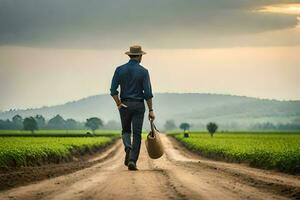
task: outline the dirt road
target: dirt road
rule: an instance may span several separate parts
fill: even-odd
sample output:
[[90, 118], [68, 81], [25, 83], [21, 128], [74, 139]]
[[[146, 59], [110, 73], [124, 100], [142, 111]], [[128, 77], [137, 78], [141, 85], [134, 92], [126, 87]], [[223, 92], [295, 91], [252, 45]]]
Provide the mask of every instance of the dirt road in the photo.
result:
[[110, 154], [110, 158], [84, 169], [69, 174], [0, 192], [0, 200], [10, 199], [45, 200], [75, 200], [80, 199], [84, 200], [101, 199], [128, 199], [132, 200], [139, 199], [209, 199], [213, 200], [240, 199], [300, 199], [300, 181], [299, 177], [292, 176], [274, 172], [250, 168], [243, 165], [220, 162], [204, 159], [187, 151], [172, 138], [163, 135], [162, 139], [167, 153], [160, 160], [152, 160], [148, 158], [144, 143], [143, 143], [138, 164], [139, 171], [130, 171], [123, 165], [124, 153], [122, 146], [121, 141], [117, 142], [111, 149], [94, 159], [101, 159]]

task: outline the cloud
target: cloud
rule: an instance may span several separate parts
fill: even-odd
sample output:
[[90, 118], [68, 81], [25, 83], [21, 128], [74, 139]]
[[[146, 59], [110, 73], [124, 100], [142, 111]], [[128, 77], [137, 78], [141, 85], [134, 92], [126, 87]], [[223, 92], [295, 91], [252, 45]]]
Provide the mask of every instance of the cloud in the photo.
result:
[[[233, 36], [240, 36], [296, 27], [298, 19], [293, 15], [256, 12], [252, 11], [265, 5], [262, 1], [254, 0], [237, 1], [233, 0], [188, 0], [184, 1], [180, 0], [96, 0], [30, 0], [22, 1], [0, 0], [0, 45], [17, 45], [47, 47], [90, 48], [106, 48], [123, 47], [135, 42], [141, 43], [151, 47], [165, 47], [169, 48], [184, 47], [208, 47], [231, 46], [236, 43], [232, 41]], [[242, 40], [241, 46], [253, 45], [250, 41]], [[284, 3], [297, 1], [273, 1], [267, 3]], [[226, 42], [218, 43], [219, 39]], [[263, 43], [259, 45], [267, 45]]]

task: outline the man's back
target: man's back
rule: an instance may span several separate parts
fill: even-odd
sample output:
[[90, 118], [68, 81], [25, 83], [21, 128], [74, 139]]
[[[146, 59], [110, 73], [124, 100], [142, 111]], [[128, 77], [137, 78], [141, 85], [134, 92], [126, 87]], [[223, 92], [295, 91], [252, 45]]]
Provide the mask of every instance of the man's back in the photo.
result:
[[113, 80], [111, 91], [112, 94], [118, 94], [117, 89], [118, 85], [120, 85], [121, 91], [121, 92], [120, 96], [121, 100], [130, 99], [142, 100], [146, 99], [146, 100], [153, 97], [152, 92], [150, 80], [148, 70], [141, 66], [138, 61], [132, 59], [127, 63], [118, 67], [117, 68], [114, 75]]

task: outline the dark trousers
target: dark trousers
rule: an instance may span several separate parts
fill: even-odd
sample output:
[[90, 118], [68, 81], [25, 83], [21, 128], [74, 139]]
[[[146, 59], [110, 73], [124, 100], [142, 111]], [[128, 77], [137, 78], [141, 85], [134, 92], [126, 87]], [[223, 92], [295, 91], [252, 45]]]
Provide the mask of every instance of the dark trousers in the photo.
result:
[[[122, 137], [123, 143], [125, 147], [125, 152], [129, 147], [131, 150], [129, 160], [132, 161], [136, 162], [138, 159], [140, 150], [141, 142], [141, 136], [143, 124], [145, 110], [145, 106], [144, 102], [128, 102], [124, 101], [123, 103], [129, 107], [125, 108], [123, 107], [119, 109], [122, 127]], [[131, 133], [132, 131], [133, 139], [131, 143], [131, 140]]]

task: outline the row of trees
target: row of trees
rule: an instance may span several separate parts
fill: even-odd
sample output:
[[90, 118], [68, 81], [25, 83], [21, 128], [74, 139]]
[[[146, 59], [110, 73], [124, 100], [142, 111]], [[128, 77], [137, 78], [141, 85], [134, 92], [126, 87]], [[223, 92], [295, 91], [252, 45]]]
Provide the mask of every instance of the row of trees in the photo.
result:
[[[33, 117], [28, 117], [24, 119], [22, 123], [23, 125], [23, 130], [28, 130], [34, 133], [34, 131], [39, 129], [37, 120]], [[94, 117], [87, 119], [85, 123], [85, 127], [86, 127], [92, 130], [94, 135], [95, 130], [99, 129], [102, 125], [103, 127], [103, 122], [100, 118]], [[56, 123], [62, 123], [61, 118], [56, 117], [55, 120], [57, 120]]]
[[[209, 132], [212, 138], [214, 134], [217, 130], [218, 129], [218, 125], [217, 124], [213, 122], [209, 122], [206, 126], [208, 132]], [[189, 137], [189, 133], [190, 132], [186, 131], [190, 129], [190, 124], [188, 123], [181, 123], [180, 125], [180, 129], [184, 130], [184, 137]]]
[[0, 120], [0, 129], [5, 129], [7, 130], [12, 129], [19, 130], [24, 128], [24, 122], [31, 122], [34, 120], [36, 123], [38, 128], [41, 129], [63, 129], [61, 130], [68, 129], [73, 130], [78, 129], [82, 129], [84, 126], [84, 124], [77, 121], [73, 119], [64, 119], [59, 115], [57, 115], [48, 121], [41, 115], [37, 115], [33, 117], [28, 117], [24, 119], [19, 115], [15, 115], [11, 120], [7, 119], [8, 120]]
[[[73, 130], [86, 129], [86, 123], [77, 121], [71, 118], [65, 120], [61, 115], [57, 115], [47, 121], [42, 115], [37, 115], [32, 118], [36, 121], [38, 129], [43, 129], [47, 130], [51, 129], [56, 130], [54, 129], [67, 130]], [[282, 124], [274, 124], [269, 122], [263, 123], [257, 123], [247, 127], [247, 129], [256, 130], [300, 130], [300, 118], [290, 123]], [[0, 120], [0, 130], [20, 130], [25, 128], [23, 123], [24, 119], [19, 115], [15, 115], [11, 120], [7, 119], [8, 120]], [[185, 132], [191, 128], [191, 124], [184, 122], [177, 126], [173, 120], [167, 120], [164, 125], [164, 130], [174, 130], [180, 128]], [[121, 128], [120, 122], [115, 121], [111, 120], [104, 124], [102, 120], [99, 117], [101, 129], [116, 130]], [[205, 128], [208, 130], [213, 130], [211, 125], [209, 126], [203, 124], [203, 128]], [[226, 129], [226, 125], [222, 124], [223, 130]], [[195, 126], [195, 124], [192, 125]]]
[[[177, 127], [174, 120], [167, 120], [164, 125], [164, 129], [167, 130], [173, 130], [177, 129]], [[185, 131], [190, 129], [191, 125], [189, 123], [185, 122], [184, 122], [180, 124], [179, 127], [181, 129]]]
[[291, 123], [281, 124], [283, 123], [277, 124], [275, 124], [268, 122], [264, 123], [257, 123], [251, 126], [251, 129], [256, 130], [289, 130], [293, 131], [296, 130], [300, 130], [300, 123], [293, 122]]
[[39, 129], [50, 130], [48, 129], [57, 130], [73, 130], [86, 129], [86, 127], [94, 127], [93, 123], [97, 121], [96, 125], [97, 124], [103, 129], [120, 129], [120, 125], [118, 122], [111, 120], [104, 124], [104, 122], [99, 118], [95, 119], [91, 118], [89, 118], [94, 120], [88, 122], [80, 122], [70, 118], [65, 120], [62, 116], [58, 115], [57, 115], [52, 118], [48, 120], [47, 120], [41, 115], [37, 115], [33, 117], [28, 117], [24, 119], [19, 115], [15, 115], [11, 120], [7, 119], [8, 120], [0, 120], [0, 129], [5, 130], [20, 130], [25, 129], [24, 125], [30, 124], [30, 127], [35, 127], [31, 124], [36, 123], [36, 128], [34, 128], [34, 130]]
[[[227, 123], [223, 123], [221, 124], [222, 128], [223, 131], [233, 130], [237, 131], [238, 130], [272, 130], [277, 131], [275, 130], [282, 131], [295, 131], [300, 130], [300, 119], [298, 118], [288, 123], [275, 123], [267, 122], [248, 124], [240, 124], [236, 122]], [[188, 130], [192, 125], [195, 130], [203, 130], [207, 129], [207, 124], [201, 124], [203, 123], [195, 124], [190, 124], [186, 125], [186, 123], [182, 123], [178, 126], [177, 127], [174, 121], [175, 120], [167, 120], [164, 125], [164, 130], [170, 131], [171, 130], [175, 130], [179, 128], [183, 130], [186, 129]]]
[[[207, 124], [206, 127], [211, 136], [212, 138], [214, 134], [217, 130], [218, 129], [218, 125], [216, 123], [212, 122], [211, 122]], [[189, 137], [189, 133], [188, 132], [191, 126], [189, 123], [185, 122], [181, 123], [178, 127], [184, 131], [184, 137]], [[164, 126], [165, 129], [168, 130], [173, 130], [177, 128], [176, 124], [175, 124], [174, 120], [167, 120]]]

